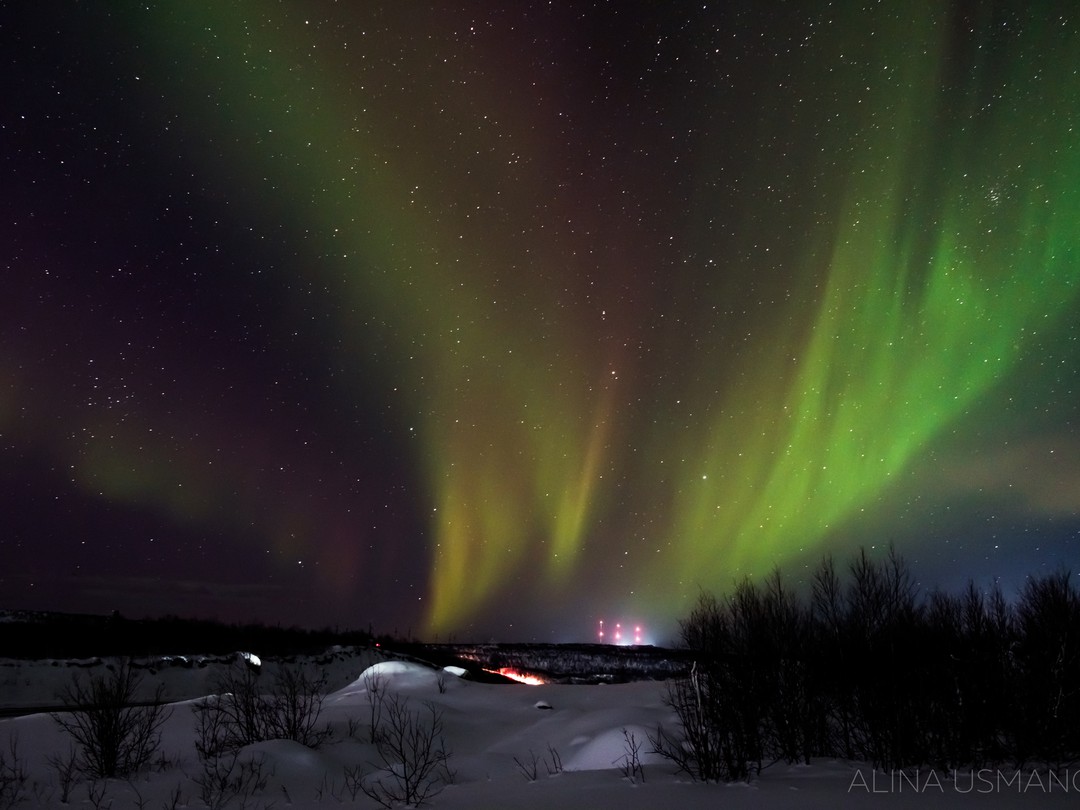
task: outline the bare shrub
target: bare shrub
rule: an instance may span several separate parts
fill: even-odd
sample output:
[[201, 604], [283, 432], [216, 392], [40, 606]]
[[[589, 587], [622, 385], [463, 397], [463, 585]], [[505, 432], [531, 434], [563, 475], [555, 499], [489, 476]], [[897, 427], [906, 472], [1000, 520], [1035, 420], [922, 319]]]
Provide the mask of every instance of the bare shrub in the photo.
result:
[[89, 782], [87, 788], [88, 796], [88, 800], [95, 810], [109, 810], [113, 803], [111, 799], [108, 799], [108, 782], [103, 779], [94, 779]]
[[333, 734], [329, 724], [320, 724], [320, 717], [328, 680], [325, 671], [313, 676], [301, 668], [280, 668], [275, 677], [273, 690], [264, 704], [266, 739], [284, 739], [296, 741], [310, 748], [317, 748]]
[[540, 760], [537, 754], [531, 749], [530, 749], [528, 758], [523, 760], [515, 756], [514, 761], [522, 775], [530, 782], [535, 782], [538, 777], [538, 765]]
[[549, 775], [554, 775], [562, 772], [563, 768], [561, 758], [557, 750], [552, 745], [548, 744], [548, 756], [546, 764]]
[[359, 783], [359, 790], [383, 806], [389, 808], [396, 804], [415, 806], [438, 794], [453, 777], [448, 767], [449, 754], [444, 745], [442, 713], [428, 701], [423, 710], [412, 711], [407, 700], [392, 694], [381, 699], [379, 732], [375, 743], [380, 762], [376, 774]]
[[319, 724], [327, 678], [324, 672], [314, 677], [302, 669], [280, 668], [265, 695], [259, 674], [246, 665], [237, 665], [229, 669], [214, 685], [218, 693], [194, 704], [192, 709], [196, 717], [196, 750], [201, 760], [214, 759], [252, 743], [274, 739], [293, 740], [311, 748], [317, 748], [331, 736], [332, 730], [328, 724]]
[[140, 770], [150, 762], [160, 745], [160, 729], [172, 713], [162, 702], [163, 687], [159, 685], [150, 704], [136, 704], [136, 698], [140, 681], [127, 661], [122, 661], [106, 674], [83, 680], [76, 675], [71, 684], [60, 693], [59, 698], [67, 711], [51, 714], [52, 719], [73, 738], [79, 750], [78, 771], [91, 779], [103, 779], [127, 776]]
[[623, 727], [622, 731], [624, 740], [624, 754], [612, 764], [618, 764], [624, 777], [632, 783], [645, 782], [643, 766], [640, 760], [641, 749], [643, 741], [637, 739], [635, 734]]
[[360, 718], [351, 715], [346, 718], [346, 736], [350, 739], [361, 740], [360, 736], [361, 722]]
[[60, 790], [60, 799], [63, 804], [69, 804], [72, 788], [78, 780], [79, 772], [79, 760], [77, 750], [71, 745], [66, 756], [55, 754], [49, 754], [46, 758], [47, 763], [55, 772], [57, 776], [57, 783]]
[[241, 758], [234, 753], [229, 753], [217, 757], [207, 758], [202, 761], [202, 771], [193, 778], [200, 800], [212, 810], [225, 807], [236, 800], [242, 805], [246, 805], [248, 800], [264, 791], [267, 786], [270, 774], [264, 772], [265, 759], [260, 757]]
[[54, 807], [53, 798], [56, 793], [56, 787], [44, 781], [32, 780], [32, 795], [31, 807]]
[[12, 733], [8, 740], [8, 745], [6, 749], [0, 749], [0, 810], [9, 810], [24, 800], [27, 786], [27, 775], [18, 750], [18, 737]]
[[376, 744], [378, 738], [382, 712], [386, 689], [386, 679], [377, 672], [366, 672], [364, 677], [367, 699], [369, 707], [369, 741]]
[[660, 727], [655, 737], [650, 736], [654, 751], [670, 760], [691, 778], [704, 781], [730, 781], [748, 778], [761, 770], [766, 735], [764, 731], [766, 714], [774, 683], [776, 659], [756, 643], [766, 614], [764, 597], [752, 583], [745, 580], [725, 602], [703, 593], [690, 616], [680, 623], [683, 642], [698, 655], [688, 676], [670, 681], [665, 702], [676, 712], [681, 731], [674, 739]]
[[708, 782], [724, 781], [730, 778], [728, 770], [724, 766], [725, 756], [723, 751], [725, 732], [722, 722], [717, 716], [715, 691], [719, 688], [714, 678], [699, 672], [696, 663], [689, 677], [669, 682], [665, 703], [675, 711], [681, 727], [681, 734], [674, 738], [659, 725], [655, 736], [649, 734], [649, 741], [654, 751], [670, 761], [681, 771], [693, 779]]
[[[192, 704], [192, 711], [195, 716], [195, 748], [200, 761], [215, 759], [223, 755], [233, 743], [230, 732], [230, 723], [236, 719], [231, 716], [235, 706], [230, 699], [231, 695], [210, 695]], [[224, 701], [225, 705], [219, 705]]]
[[216, 693], [193, 704], [192, 709], [196, 719], [196, 750], [201, 760], [216, 759], [225, 753], [264, 739], [261, 707], [262, 699], [258, 673], [250, 667], [235, 664], [215, 679], [214, 685]]
[[[328, 774], [324, 774], [321, 784], [315, 791], [315, 802], [321, 804], [326, 796], [335, 799], [338, 803], [342, 803], [343, 799], [343, 789], [338, 787], [336, 780], [331, 779]], [[353, 798], [355, 801], [355, 794]]]
[[352, 767], [346, 766], [344, 770], [344, 786], [352, 801], [355, 802], [358, 796], [363, 792], [362, 789], [364, 775], [363, 768], [358, 765]]
[[181, 789], [181, 785], [177, 783], [174, 789], [168, 795], [166, 800], [162, 805], [162, 810], [177, 810], [181, 807], [186, 806], [186, 801]]
[[144, 796], [140, 790], [136, 781], [130, 780], [128, 783], [129, 788], [134, 795], [133, 802], [136, 810], [145, 810], [145, 809], [149, 801], [149, 796]]

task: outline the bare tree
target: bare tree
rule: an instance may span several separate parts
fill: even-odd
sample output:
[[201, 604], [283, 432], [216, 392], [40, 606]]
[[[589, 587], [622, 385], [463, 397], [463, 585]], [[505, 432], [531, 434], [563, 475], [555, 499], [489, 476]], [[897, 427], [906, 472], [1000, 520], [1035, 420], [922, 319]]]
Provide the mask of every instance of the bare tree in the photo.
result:
[[377, 772], [359, 785], [363, 793], [388, 809], [398, 803], [416, 807], [439, 793], [452, 778], [448, 765], [449, 754], [444, 744], [442, 714], [431, 702], [426, 702], [424, 710], [412, 711], [407, 700], [390, 694], [382, 700], [379, 731], [375, 743], [380, 762]]
[[1069, 572], [1030, 577], [1013, 605], [996, 586], [983, 592], [972, 581], [961, 595], [922, 591], [903, 557], [892, 547], [882, 559], [862, 551], [848, 564], [844, 581], [830, 557], [812, 574], [809, 606], [804, 605], [775, 573], [758, 586], [747, 579], [722, 599], [704, 593], [681, 627], [683, 643], [696, 654], [690, 676], [669, 681], [667, 703], [675, 710], [680, 728], [649, 735], [655, 749], [692, 777], [708, 781], [749, 778], [771, 759], [804, 760], [817, 755], [863, 760], [885, 770], [928, 766], [943, 769], [1037, 762], [1054, 769], [1080, 762], [1080, 594]]

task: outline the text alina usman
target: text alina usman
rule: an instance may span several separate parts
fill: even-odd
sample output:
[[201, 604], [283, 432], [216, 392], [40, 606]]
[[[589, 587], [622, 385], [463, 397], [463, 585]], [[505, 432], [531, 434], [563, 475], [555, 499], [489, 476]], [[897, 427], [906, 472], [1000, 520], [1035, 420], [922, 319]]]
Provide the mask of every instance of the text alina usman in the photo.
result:
[[980, 793], [984, 794], [1008, 792], [1025, 793], [1080, 793], [1080, 770], [1056, 770], [1005, 771], [990, 768], [966, 770], [893, 770], [889, 771], [865, 770], [856, 769], [847, 792], [885, 793], [929, 793], [933, 792]]

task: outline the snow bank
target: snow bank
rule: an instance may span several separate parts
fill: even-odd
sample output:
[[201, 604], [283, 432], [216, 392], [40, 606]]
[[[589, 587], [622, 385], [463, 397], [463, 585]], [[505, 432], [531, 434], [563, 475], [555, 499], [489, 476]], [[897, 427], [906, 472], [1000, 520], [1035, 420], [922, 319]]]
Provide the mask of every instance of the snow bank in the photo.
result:
[[658, 764], [665, 762], [661, 756], [650, 751], [652, 747], [648, 740], [648, 732], [642, 725], [628, 724], [628, 725], [603, 731], [589, 738], [579, 737], [575, 740], [580, 745], [569, 758], [562, 763], [565, 771], [579, 771], [620, 769], [630, 754], [630, 741], [627, 735], [631, 735], [632, 740], [638, 747], [637, 758], [641, 765]]
[[328, 696], [328, 702], [337, 702], [350, 697], [367, 693], [374, 689], [391, 688], [395, 691], [425, 691], [438, 689], [439, 673], [429, 667], [412, 662], [395, 660], [377, 662], [365, 669], [357, 679], [343, 689]]

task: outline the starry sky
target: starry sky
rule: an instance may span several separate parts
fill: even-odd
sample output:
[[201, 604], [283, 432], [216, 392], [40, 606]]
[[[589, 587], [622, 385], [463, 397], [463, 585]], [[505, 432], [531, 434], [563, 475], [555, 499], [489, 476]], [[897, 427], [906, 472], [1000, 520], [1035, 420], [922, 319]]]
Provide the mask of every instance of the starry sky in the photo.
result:
[[698, 594], [779, 568], [797, 584], [823, 556], [897, 547], [925, 587], [955, 588], [970, 578], [1015, 590], [1029, 574], [1080, 567], [1080, 13], [1074, 3], [1003, 0], [840, 2], [344, 2], [9, 2], [0, 7], [0, 55], [6, 82], [0, 113], [0, 606], [363, 628], [435, 639], [576, 641], [590, 638], [599, 619], [644, 624], [647, 640], [664, 644]]

